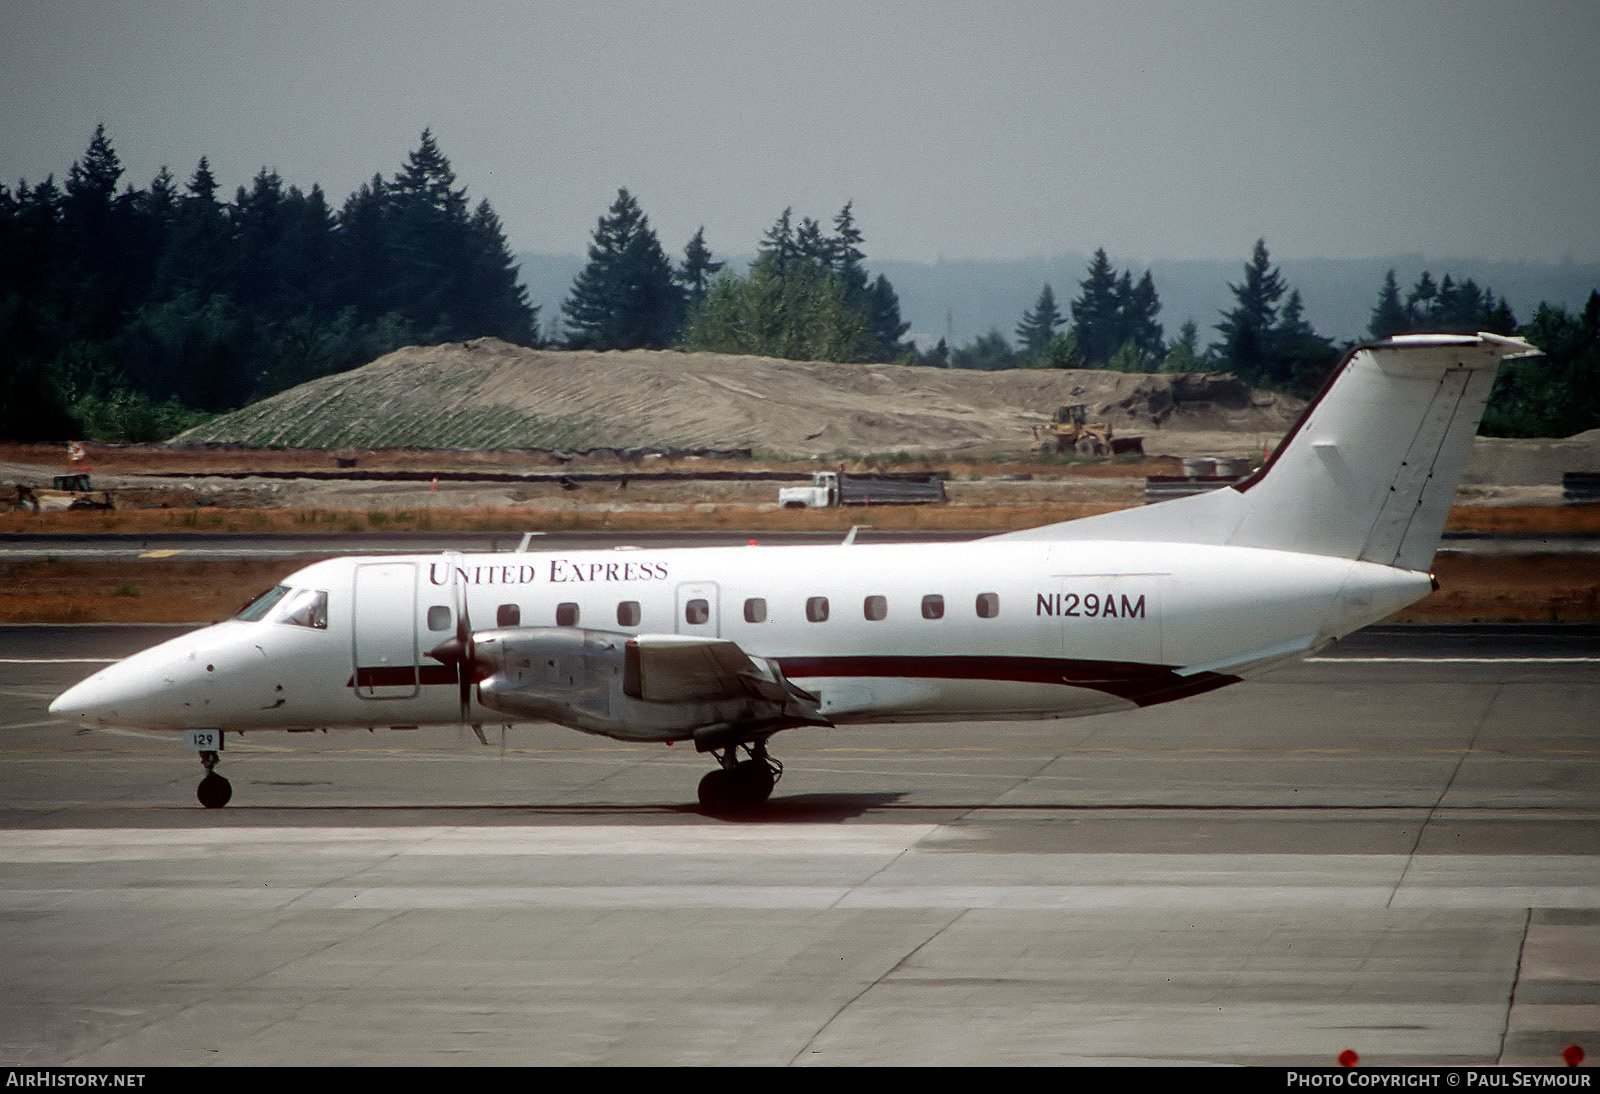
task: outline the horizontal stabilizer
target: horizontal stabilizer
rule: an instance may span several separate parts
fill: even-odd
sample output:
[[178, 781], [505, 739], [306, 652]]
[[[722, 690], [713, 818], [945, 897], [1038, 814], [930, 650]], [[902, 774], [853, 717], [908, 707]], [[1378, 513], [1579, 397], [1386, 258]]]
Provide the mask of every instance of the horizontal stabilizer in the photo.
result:
[[1218, 673], [1241, 677], [1254, 674], [1298, 658], [1312, 649], [1317, 640], [1317, 636], [1308, 634], [1277, 643], [1271, 646], [1242, 653], [1232, 654], [1203, 663], [1176, 669], [1176, 676], [1186, 677], [1207, 673]]

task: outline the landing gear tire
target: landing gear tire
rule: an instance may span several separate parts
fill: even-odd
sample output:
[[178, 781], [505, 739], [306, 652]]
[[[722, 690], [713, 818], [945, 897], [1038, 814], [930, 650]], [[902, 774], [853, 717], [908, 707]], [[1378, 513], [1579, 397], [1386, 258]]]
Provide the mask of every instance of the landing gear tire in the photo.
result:
[[206, 809], [216, 809], [225, 806], [231, 798], [232, 792], [231, 784], [225, 777], [210, 772], [202, 780], [197, 789], [197, 798]]
[[756, 809], [767, 801], [782, 772], [782, 765], [767, 755], [760, 743], [748, 749], [751, 758], [732, 762], [732, 749], [723, 755], [723, 767], [707, 773], [699, 782], [698, 795], [703, 810], [712, 814], [736, 813]]
[[200, 751], [199, 758], [206, 772], [197, 789], [197, 798], [204, 808], [211, 809], [223, 808], [231, 799], [232, 791], [231, 783], [224, 777], [215, 773], [214, 768], [220, 759], [217, 751]]

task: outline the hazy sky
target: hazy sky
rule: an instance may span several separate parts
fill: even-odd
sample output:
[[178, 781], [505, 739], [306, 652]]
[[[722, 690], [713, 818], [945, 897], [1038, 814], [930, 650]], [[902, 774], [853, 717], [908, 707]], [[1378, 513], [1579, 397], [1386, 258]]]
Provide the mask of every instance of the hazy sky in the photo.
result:
[[515, 250], [579, 253], [619, 186], [632, 190], [673, 255], [701, 223], [714, 251], [747, 254], [785, 206], [826, 222], [851, 199], [871, 258], [1027, 257], [1106, 248], [1119, 264], [1153, 258], [1240, 258], [1263, 236], [1276, 257], [1360, 257], [1407, 252], [1443, 257], [1600, 261], [1600, 2], [1588, 0], [1333, 0], [887, 3], [870, 0], [681, 2], [325, 2], [1, 0], [0, 180], [62, 178], [103, 121], [134, 185], [144, 187], [163, 163], [184, 183], [205, 154], [228, 195], [266, 165], [303, 190], [319, 182], [336, 205], [375, 172], [392, 177], [429, 126], [473, 199], [490, 199]]

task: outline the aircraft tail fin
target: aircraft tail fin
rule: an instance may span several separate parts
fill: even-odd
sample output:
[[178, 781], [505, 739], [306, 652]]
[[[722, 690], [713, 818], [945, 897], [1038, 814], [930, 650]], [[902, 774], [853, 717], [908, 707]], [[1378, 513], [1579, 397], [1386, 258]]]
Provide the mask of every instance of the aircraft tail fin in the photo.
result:
[[1235, 486], [1169, 502], [1007, 534], [1009, 538], [1072, 540], [1145, 540], [1259, 547], [1358, 559], [1415, 571], [1429, 568], [1501, 359], [1540, 352], [1520, 339], [1482, 333], [1475, 335], [1406, 335], [1358, 346], [1346, 355], [1322, 390], [1261, 469]]

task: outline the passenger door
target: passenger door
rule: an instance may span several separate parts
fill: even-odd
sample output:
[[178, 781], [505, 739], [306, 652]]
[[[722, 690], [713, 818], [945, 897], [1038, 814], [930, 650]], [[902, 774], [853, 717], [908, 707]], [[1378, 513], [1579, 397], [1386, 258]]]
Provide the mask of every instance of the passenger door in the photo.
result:
[[371, 700], [412, 698], [419, 693], [416, 630], [416, 565], [408, 562], [363, 563], [356, 567], [353, 650], [356, 691], [359, 698]]

